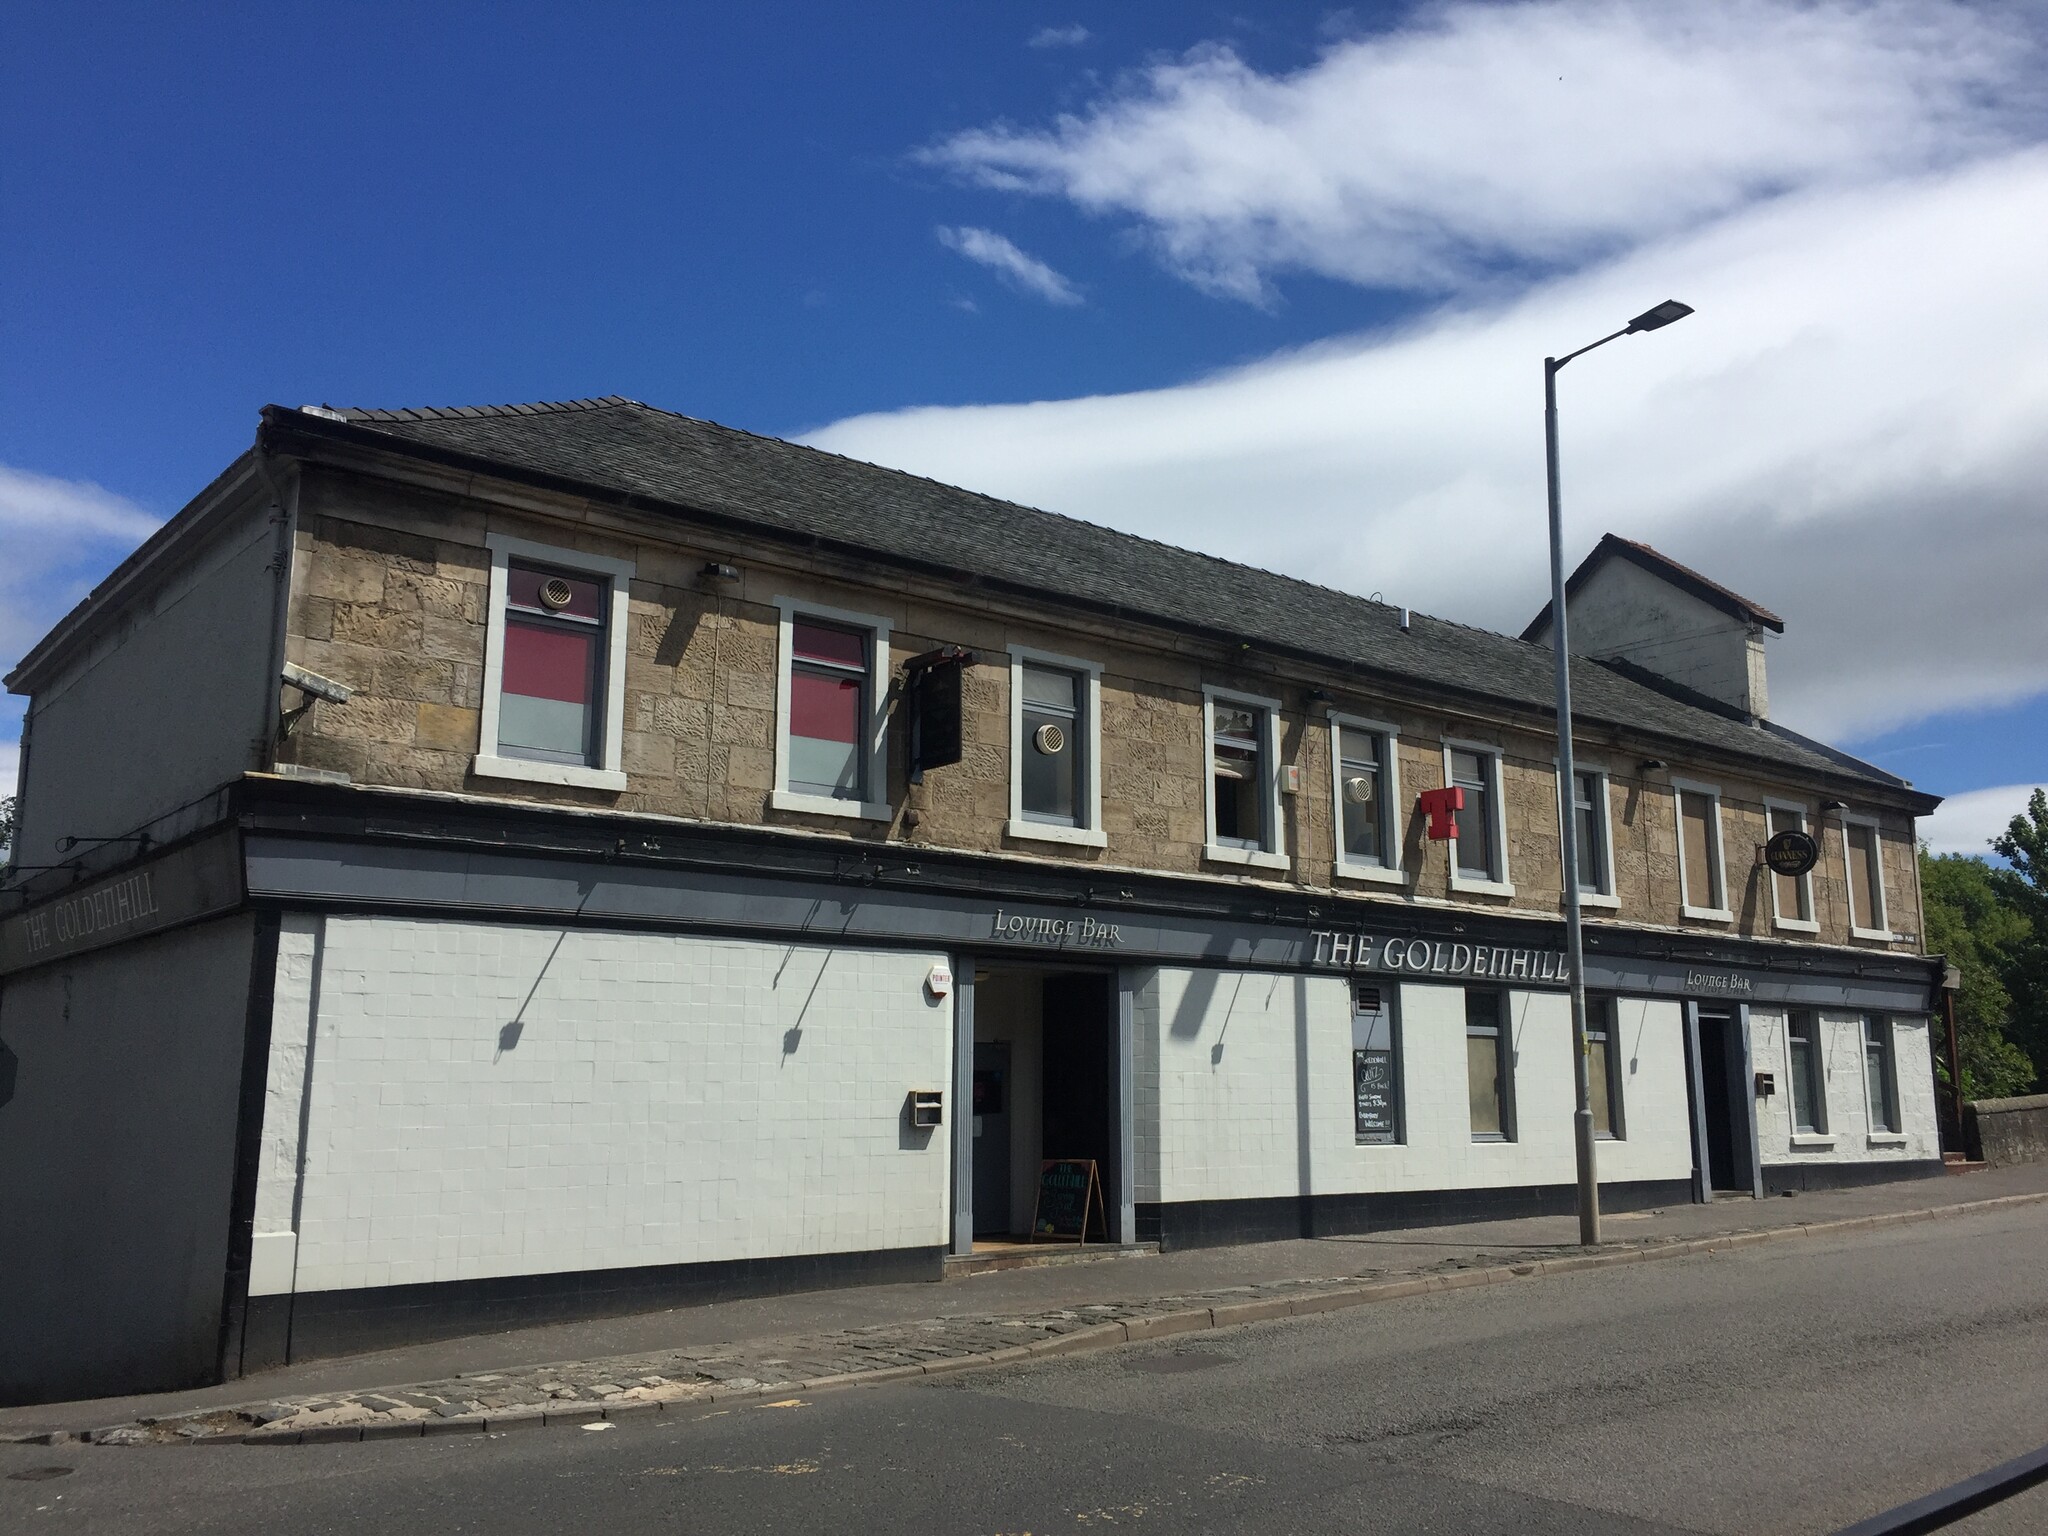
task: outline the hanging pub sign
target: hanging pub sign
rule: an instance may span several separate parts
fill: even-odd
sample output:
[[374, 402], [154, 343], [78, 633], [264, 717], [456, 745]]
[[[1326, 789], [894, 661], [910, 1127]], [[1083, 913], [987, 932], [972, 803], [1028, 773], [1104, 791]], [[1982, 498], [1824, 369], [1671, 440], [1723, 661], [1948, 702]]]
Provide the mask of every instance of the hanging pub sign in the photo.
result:
[[1763, 847], [1763, 861], [1776, 875], [1793, 878], [1805, 875], [1818, 865], [1820, 853], [1817, 841], [1805, 831], [1788, 829], [1774, 834]]
[[906, 704], [910, 722], [909, 783], [921, 784], [925, 770], [960, 763], [964, 748], [963, 673], [976, 659], [974, 653], [957, 646], [945, 646], [912, 659], [906, 666]]

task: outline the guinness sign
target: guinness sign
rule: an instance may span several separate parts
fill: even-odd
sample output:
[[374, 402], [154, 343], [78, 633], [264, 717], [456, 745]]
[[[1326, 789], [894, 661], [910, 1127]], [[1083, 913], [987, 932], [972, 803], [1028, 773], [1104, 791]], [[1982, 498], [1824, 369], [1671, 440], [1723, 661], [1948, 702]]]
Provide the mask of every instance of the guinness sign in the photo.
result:
[[1795, 878], [1809, 873], [1819, 862], [1820, 851], [1816, 840], [1804, 831], [1787, 829], [1774, 834], [1763, 847], [1764, 862], [1776, 875]]

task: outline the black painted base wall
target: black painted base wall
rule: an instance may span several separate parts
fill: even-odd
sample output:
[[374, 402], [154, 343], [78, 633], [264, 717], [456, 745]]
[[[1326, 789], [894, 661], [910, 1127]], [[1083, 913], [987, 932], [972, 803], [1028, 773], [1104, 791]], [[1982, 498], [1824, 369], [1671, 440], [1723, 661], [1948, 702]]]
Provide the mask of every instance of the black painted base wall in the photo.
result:
[[729, 1300], [862, 1285], [934, 1281], [942, 1278], [944, 1249], [930, 1247], [589, 1271], [250, 1298], [242, 1354], [244, 1370], [554, 1322], [589, 1320]]
[[[1258, 1242], [1346, 1235], [1475, 1221], [1572, 1214], [1578, 1209], [1576, 1184], [1500, 1188], [1140, 1204], [1136, 1208], [1139, 1240], [1159, 1242], [1163, 1251]], [[1600, 1193], [1602, 1210], [1617, 1212], [1692, 1203], [1691, 1181], [1685, 1179], [1602, 1184]]]
[[1809, 1163], [1782, 1165], [1765, 1165], [1761, 1171], [1766, 1195], [1781, 1195], [1787, 1192], [1820, 1191], [1943, 1176], [1944, 1163], [1937, 1158], [1911, 1161], [1892, 1160], [1860, 1163]]

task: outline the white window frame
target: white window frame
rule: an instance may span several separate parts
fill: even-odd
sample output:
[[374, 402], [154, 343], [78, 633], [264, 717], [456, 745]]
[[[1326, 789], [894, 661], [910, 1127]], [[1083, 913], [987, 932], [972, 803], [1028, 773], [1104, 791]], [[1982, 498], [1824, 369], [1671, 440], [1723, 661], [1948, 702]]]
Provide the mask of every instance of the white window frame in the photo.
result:
[[[1101, 817], [1101, 688], [1102, 664], [1013, 644], [1008, 647], [1010, 662], [1010, 699], [1009, 816], [1004, 833], [1011, 838], [1102, 848], [1108, 844]], [[1074, 745], [1085, 756], [1080, 785], [1080, 825], [1068, 826], [1027, 819], [1022, 804], [1023, 754], [1028, 746], [1023, 728], [1023, 674], [1027, 665], [1073, 673], [1083, 684], [1079, 715], [1084, 740]]]
[[[1333, 813], [1332, 833], [1334, 845], [1333, 873], [1336, 879], [1395, 885], [1407, 885], [1409, 877], [1403, 866], [1403, 821], [1398, 758], [1399, 732], [1393, 724], [1332, 710], [1327, 713]], [[1383, 821], [1383, 845], [1389, 857], [1380, 864], [1368, 864], [1352, 860], [1344, 845], [1343, 820], [1344, 810], [1340, 731], [1348, 728], [1379, 736], [1384, 750], [1380, 769]]]
[[[1836, 1140], [1827, 1092], [1828, 1070], [1827, 1045], [1829, 1025], [1826, 1017], [1818, 1008], [1786, 1008], [1783, 1025], [1785, 1070], [1788, 1087], [1787, 1114], [1791, 1132], [1790, 1142], [1793, 1147], [1819, 1148], [1832, 1147]], [[1797, 1063], [1792, 1051], [1794, 1017], [1801, 1012], [1811, 1018], [1814, 1026], [1811, 1087], [1814, 1095], [1817, 1124], [1812, 1131], [1799, 1131], [1796, 1094]], [[1860, 1053], [1857, 1067], [1861, 1070]]]
[[[1685, 918], [1719, 922], [1733, 922], [1733, 913], [1729, 906], [1729, 883], [1723, 826], [1721, 789], [1717, 785], [1674, 776], [1671, 780], [1675, 838], [1677, 850], [1681, 912]], [[1717, 907], [1698, 907], [1690, 904], [1681, 796], [1684, 792], [1708, 797], [1712, 812], [1713, 854], [1718, 874], [1721, 905]]]
[[[1781, 931], [1818, 934], [1820, 929], [1815, 907], [1811, 871], [1798, 878], [1805, 911], [1812, 915], [1803, 919], [1795, 914], [1789, 916], [1778, 910], [1778, 876], [1771, 874], [1770, 881], [1774, 928]], [[1811, 834], [1814, 812], [1805, 803], [1767, 796], [1764, 799], [1766, 840], [1774, 834], [1771, 822], [1772, 812], [1788, 812], [1798, 815], [1800, 829]]]
[[[629, 782], [621, 767], [630, 597], [629, 586], [636, 573], [635, 562], [493, 533], [484, 538], [490, 557], [488, 612], [478, 751], [471, 769], [479, 777], [612, 791], [625, 791]], [[599, 766], [564, 764], [497, 755], [509, 585], [508, 564], [515, 559], [586, 574], [609, 581], [602, 739]]]
[[[1597, 786], [1601, 847], [1600, 889], [1592, 892], [1580, 890], [1580, 907], [1619, 911], [1620, 904], [1614, 861], [1613, 826], [1610, 770], [1603, 764], [1575, 760], [1575, 772], [1595, 778]], [[1563, 817], [1575, 806], [1572, 788], [1565, 783], [1561, 765], [1554, 760], [1554, 778], [1558, 799], [1560, 847], [1560, 881], [1563, 881], [1562, 855]], [[1579, 849], [1582, 862], [1585, 850]]]
[[[1284, 839], [1279, 788], [1279, 722], [1282, 706], [1280, 701], [1238, 690], [1207, 685], [1203, 686], [1202, 753], [1205, 817], [1205, 844], [1202, 856], [1209, 861], [1280, 871], [1291, 870], [1291, 857], [1279, 848]], [[1214, 766], [1215, 707], [1219, 701], [1261, 710], [1262, 801], [1265, 847], [1245, 848], [1221, 845], [1217, 840]]]
[[[890, 647], [891, 622], [885, 617], [837, 608], [803, 599], [778, 596], [772, 600], [779, 614], [775, 743], [775, 784], [768, 801], [774, 810], [888, 822], [894, 817], [887, 793], [887, 729], [892, 663]], [[788, 786], [793, 653], [793, 624], [799, 617], [866, 631], [870, 637], [870, 715], [864, 781], [870, 796], [880, 789], [881, 798], [859, 801], [792, 791]]]
[[1490, 817], [1495, 860], [1492, 879], [1479, 880], [1461, 873], [1454, 838], [1449, 849], [1450, 887], [1454, 892], [1512, 897], [1517, 893], [1510, 877], [1505, 804], [1504, 749], [1494, 744], [1444, 737], [1442, 741], [1442, 763], [1444, 784], [1451, 787], [1453, 780], [1451, 755], [1454, 750], [1475, 753], [1490, 761]]
[[[1845, 811], [1839, 815], [1845, 887], [1848, 896], [1851, 937], [1890, 942], [1895, 936], [1888, 928], [1888, 899], [1882, 859], [1882, 831], [1878, 818], [1852, 814]], [[1852, 825], [1870, 828], [1872, 836], [1872, 857], [1876, 879], [1878, 910], [1875, 925], [1859, 925], [1857, 920], [1859, 900], [1849, 853], [1849, 829]]]

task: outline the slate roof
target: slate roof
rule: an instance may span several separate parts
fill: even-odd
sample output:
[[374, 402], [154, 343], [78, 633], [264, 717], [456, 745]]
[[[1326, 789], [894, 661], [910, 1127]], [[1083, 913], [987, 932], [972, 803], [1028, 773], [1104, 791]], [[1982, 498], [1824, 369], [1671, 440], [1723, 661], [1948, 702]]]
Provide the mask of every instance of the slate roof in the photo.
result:
[[[1549, 715], [1555, 694], [1549, 648], [1417, 613], [1404, 632], [1397, 607], [793, 443], [751, 434], [615, 397], [555, 403], [399, 410], [309, 408], [308, 415], [344, 421], [383, 438], [541, 478], [642, 498], [682, 511], [706, 512], [802, 540], [820, 539], [922, 566], [945, 568], [1140, 618], [1321, 658], [1342, 668], [1464, 691]], [[1576, 716], [1778, 764], [1797, 777], [1853, 778], [1892, 791], [1906, 782], [1816, 743], [1690, 702], [1599, 662], [1579, 659], [1572, 670]], [[266, 420], [293, 415], [273, 407]]]
[[[1593, 573], [1612, 558], [1623, 558], [1744, 622], [1760, 624], [1780, 634], [1785, 630], [1784, 620], [1771, 611], [1643, 543], [1607, 533], [1565, 582], [1567, 603]], [[1535, 641], [1547, 632], [1552, 607], [1549, 602], [1521, 633], [1521, 639]]]

